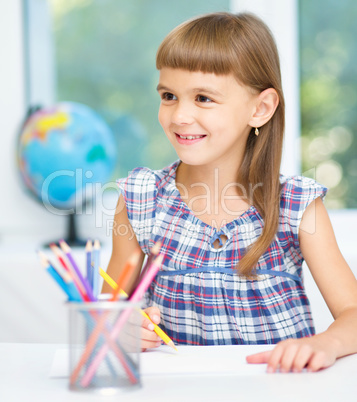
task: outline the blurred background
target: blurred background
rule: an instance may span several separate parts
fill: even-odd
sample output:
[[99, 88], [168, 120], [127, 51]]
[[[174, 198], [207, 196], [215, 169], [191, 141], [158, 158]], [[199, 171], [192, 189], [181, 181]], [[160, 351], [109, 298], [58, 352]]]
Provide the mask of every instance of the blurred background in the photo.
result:
[[[0, 341], [63, 342], [66, 337], [64, 297], [39, 266], [35, 250], [46, 242], [64, 237], [68, 223], [63, 215], [51, 212], [30, 194], [19, 173], [18, 141], [22, 125], [30, 107], [49, 106], [63, 102], [77, 102], [88, 106], [103, 119], [112, 132], [117, 154], [109, 185], [84, 206], [77, 208], [76, 221], [79, 234], [82, 238], [99, 238], [102, 244], [102, 266], [106, 267], [111, 251], [111, 223], [118, 194], [115, 188], [115, 179], [124, 176], [137, 165], [158, 169], [175, 160], [176, 156], [160, 127], [157, 118], [159, 99], [156, 89], [158, 74], [155, 68], [155, 55], [158, 45], [169, 31], [184, 20], [204, 13], [216, 11], [251, 11], [263, 18], [272, 30], [279, 49], [287, 108], [287, 121], [282, 174], [302, 174], [313, 178], [330, 188], [325, 202], [330, 214], [341, 249], [353, 269], [356, 265], [354, 228], [357, 221], [357, 112], [357, 80], [355, 72], [357, 59], [356, 36], [357, 3], [353, 0], [182, 0], [178, 2], [134, 0], [0, 0], [0, 128], [0, 173], [2, 188], [0, 203]], [[307, 286], [310, 292], [318, 330], [326, 329], [331, 317], [307, 272]], [[84, 253], [79, 248], [76, 252], [80, 262], [84, 261]], [[14, 304], [10, 310], [4, 304], [8, 299]]]
[[323, 1], [315, 1], [299, 0], [300, 73], [301, 113], [301, 142], [302, 172], [315, 167], [317, 179], [329, 187], [329, 193], [326, 199], [326, 207], [335, 209], [356, 208], [357, 202], [357, 80], [356, 74], [357, 48], [355, 39], [357, 35], [357, 26], [355, 22], [357, 15], [357, 4], [351, 0], [344, 0], [337, 2], [331, 0]]

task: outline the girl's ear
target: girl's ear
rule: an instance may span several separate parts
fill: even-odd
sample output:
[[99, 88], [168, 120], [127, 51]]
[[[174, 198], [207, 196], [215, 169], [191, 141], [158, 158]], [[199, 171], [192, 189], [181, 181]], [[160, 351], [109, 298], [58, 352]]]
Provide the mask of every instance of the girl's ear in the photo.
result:
[[250, 126], [259, 128], [268, 122], [274, 114], [277, 107], [279, 103], [279, 97], [275, 89], [269, 88], [259, 94], [256, 101], [256, 106], [255, 111], [249, 123]]

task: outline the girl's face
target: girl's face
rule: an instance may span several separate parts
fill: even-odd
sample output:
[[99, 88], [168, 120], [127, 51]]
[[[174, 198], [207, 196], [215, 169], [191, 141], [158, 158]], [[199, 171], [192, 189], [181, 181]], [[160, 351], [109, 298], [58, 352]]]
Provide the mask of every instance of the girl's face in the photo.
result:
[[159, 111], [159, 121], [168, 138], [174, 147], [181, 161], [189, 165], [210, 165], [214, 167], [223, 166], [238, 169], [242, 160], [248, 136], [251, 129], [249, 122], [254, 114], [256, 101], [258, 94], [238, 83], [233, 75], [216, 75], [212, 73], [192, 72], [180, 69], [164, 68], [160, 71], [160, 77], [157, 89], [161, 98], [161, 103]]

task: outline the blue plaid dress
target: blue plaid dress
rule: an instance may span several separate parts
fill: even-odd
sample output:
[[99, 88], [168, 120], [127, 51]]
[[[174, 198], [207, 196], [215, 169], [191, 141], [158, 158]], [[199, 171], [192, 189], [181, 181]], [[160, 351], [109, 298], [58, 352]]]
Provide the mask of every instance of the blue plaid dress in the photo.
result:
[[[164, 169], [156, 171], [145, 168], [136, 168], [127, 178], [118, 180], [119, 187], [125, 200], [129, 219], [142, 250], [147, 254], [158, 239], [163, 241], [162, 252], [165, 256], [162, 267], [146, 294], [147, 305], [159, 307], [162, 317], [161, 326], [175, 343], [193, 345], [272, 344], [288, 338], [297, 338], [314, 335], [314, 327], [309, 302], [304, 290], [302, 269], [303, 257], [299, 248], [298, 233], [302, 216], [309, 203], [318, 197], [324, 197], [327, 189], [311, 179], [299, 176], [289, 177], [281, 176], [282, 190], [280, 205], [280, 218], [278, 231], [274, 240], [266, 252], [260, 258], [257, 269], [258, 279], [252, 280], [237, 275], [235, 268], [247, 247], [262, 233], [263, 221], [258, 211], [252, 206], [240, 216], [227, 224], [219, 231], [199, 220], [183, 201], [175, 183], [176, 171], [179, 160]], [[215, 249], [212, 242], [222, 233], [228, 238], [223, 247]]]

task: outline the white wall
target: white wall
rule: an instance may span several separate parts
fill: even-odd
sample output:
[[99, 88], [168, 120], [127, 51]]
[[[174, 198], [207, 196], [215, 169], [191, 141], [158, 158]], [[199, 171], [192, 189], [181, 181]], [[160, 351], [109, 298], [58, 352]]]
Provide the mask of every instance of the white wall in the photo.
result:
[[1, 136], [0, 159], [0, 180], [2, 188], [2, 195], [0, 198], [0, 233], [3, 234], [13, 231], [12, 222], [12, 216], [17, 213], [19, 203], [15, 201], [21, 196], [17, 183], [17, 176], [15, 166], [15, 143], [17, 131], [25, 112], [25, 92], [24, 69], [23, 42], [23, 25], [20, 23], [22, 14], [21, 0], [15, 0], [11, 2], [0, 1], [0, 50], [1, 54], [0, 71], [0, 89]]
[[18, 0], [0, 2], [0, 47], [2, 54], [0, 66], [0, 83], [1, 137], [0, 178], [2, 189], [2, 195], [0, 199], [0, 234], [9, 236], [20, 234], [31, 234], [47, 230], [51, 234], [60, 233], [65, 221], [52, 216], [45, 211], [43, 207], [35, 202], [24, 192], [18, 176], [16, 154], [16, 144], [18, 133], [27, 110], [27, 86], [25, 80], [25, 58], [26, 50], [24, 42], [25, 34], [23, 20], [23, 2]]

